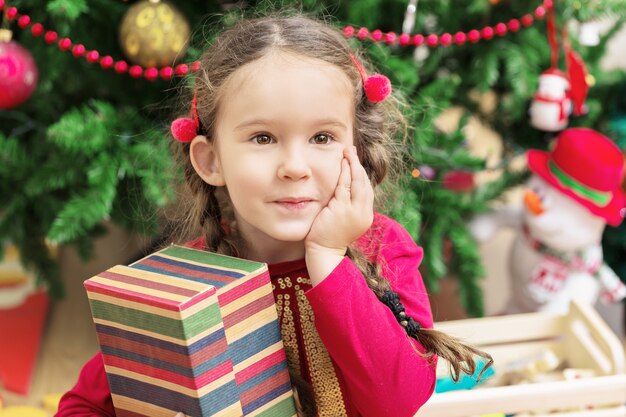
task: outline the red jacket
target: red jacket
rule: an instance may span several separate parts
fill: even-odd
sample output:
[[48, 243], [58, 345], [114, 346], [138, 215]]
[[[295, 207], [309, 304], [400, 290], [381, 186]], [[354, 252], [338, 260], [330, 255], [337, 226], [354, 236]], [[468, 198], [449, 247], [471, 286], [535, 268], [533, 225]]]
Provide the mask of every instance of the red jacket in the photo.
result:
[[[408, 337], [387, 306], [380, 302], [368, 287], [361, 273], [349, 258], [345, 257], [330, 275], [318, 285], [311, 288], [304, 259], [268, 265], [278, 309], [284, 343], [290, 366], [297, 368], [305, 379], [311, 383], [316, 396], [320, 415], [363, 417], [394, 417], [413, 416], [432, 394], [435, 383], [436, 356], [427, 361], [415, 349], [423, 350], [416, 341]], [[428, 298], [418, 267], [423, 255], [422, 249], [417, 247], [406, 230], [395, 221], [377, 213], [372, 227], [358, 240], [357, 245], [369, 258], [382, 265], [382, 274], [400, 296], [408, 314], [425, 327], [432, 327], [432, 316]], [[84, 367], [77, 383], [61, 400], [57, 417], [115, 416], [101, 354], [97, 353]], [[203, 249], [204, 239], [196, 239], [187, 246]]]

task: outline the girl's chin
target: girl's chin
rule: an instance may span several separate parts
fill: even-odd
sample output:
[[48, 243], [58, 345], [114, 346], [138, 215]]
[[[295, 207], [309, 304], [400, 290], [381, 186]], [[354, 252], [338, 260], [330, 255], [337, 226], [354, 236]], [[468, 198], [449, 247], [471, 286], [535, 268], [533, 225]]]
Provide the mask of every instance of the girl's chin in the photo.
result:
[[288, 232], [290, 233], [281, 232], [274, 235], [274, 239], [287, 243], [293, 243], [304, 242], [305, 239], [308, 233], [308, 230], [303, 232], [300, 231], [296, 232]]

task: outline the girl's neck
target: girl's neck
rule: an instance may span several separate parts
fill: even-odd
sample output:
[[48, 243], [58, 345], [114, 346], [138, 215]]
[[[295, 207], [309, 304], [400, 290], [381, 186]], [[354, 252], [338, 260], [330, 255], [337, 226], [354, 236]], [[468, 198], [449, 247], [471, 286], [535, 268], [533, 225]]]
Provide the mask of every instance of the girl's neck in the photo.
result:
[[241, 231], [239, 227], [233, 225], [231, 230], [236, 236], [240, 250], [240, 256], [245, 259], [269, 264], [273, 264], [297, 260], [305, 258], [305, 252], [304, 241], [297, 241], [293, 242], [276, 240], [266, 236], [258, 235], [248, 236], [245, 230]]
[[305, 255], [304, 244], [303, 242], [274, 242], [274, 244], [251, 244], [249, 241], [246, 245], [245, 258], [249, 260], [271, 264], [303, 259]]

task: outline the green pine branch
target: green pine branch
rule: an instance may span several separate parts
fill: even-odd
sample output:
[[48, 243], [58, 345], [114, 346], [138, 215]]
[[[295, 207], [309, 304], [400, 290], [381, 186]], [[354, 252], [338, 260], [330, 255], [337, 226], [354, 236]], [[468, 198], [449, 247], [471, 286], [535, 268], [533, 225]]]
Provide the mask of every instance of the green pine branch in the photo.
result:
[[50, 241], [57, 243], [67, 242], [77, 238], [92, 228], [103, 219], [108, 218], [116, 193], [118, 178], [118, 162], [104, 154], [93, 162], [87, 173], [89, 188], [82, 192], [78, 193], [67, 202], [52, 224], [47, 236]]

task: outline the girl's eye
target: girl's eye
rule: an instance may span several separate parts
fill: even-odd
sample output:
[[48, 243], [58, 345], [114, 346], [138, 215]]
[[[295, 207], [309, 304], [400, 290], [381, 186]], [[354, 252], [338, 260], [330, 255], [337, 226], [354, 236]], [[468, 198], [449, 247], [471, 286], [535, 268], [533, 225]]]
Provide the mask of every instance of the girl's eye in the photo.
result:
[[316, 144], [327, 144], [334, 140], [331, 135], [325, 133], [321, 133], [316, 135], [312, 138]]
[[264, 134], [260, 134], [252, 138], [253, 141], [258, 144], [263, 145], [271, 143], [272, 139], [270, 136]]

